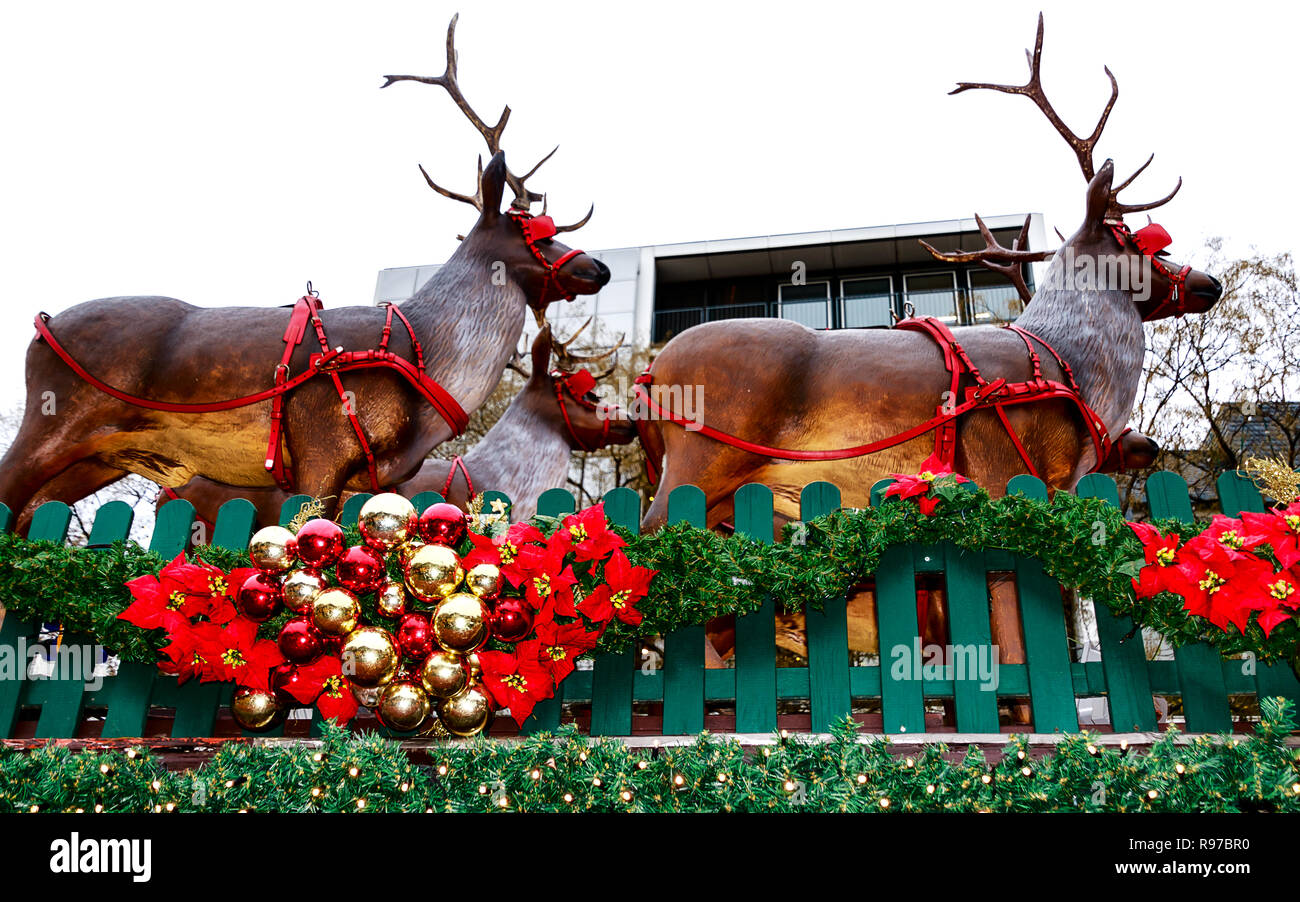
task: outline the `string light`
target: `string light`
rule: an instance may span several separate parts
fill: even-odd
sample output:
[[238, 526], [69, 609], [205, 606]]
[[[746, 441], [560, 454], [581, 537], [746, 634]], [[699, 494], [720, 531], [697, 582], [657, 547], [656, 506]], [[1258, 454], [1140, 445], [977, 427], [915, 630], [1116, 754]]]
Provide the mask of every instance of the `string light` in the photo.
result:
[[883, 809], [887, 809], [891, 803], [889, 797], [882, 797], [879, 801], [879, 806]]
[[926, 788], [926, 793], [932, 795], [936, 790], [935, 784], [928, 784]]
[[438, 776], [446, 776], [448, 772], [448, 767], [444, 764], [440, 764], [437, 769]]
[[868, 779], [866, 775], [867, 774], [859, 773], [856, 778], [856, 782], [860, 785], [865, 785]]

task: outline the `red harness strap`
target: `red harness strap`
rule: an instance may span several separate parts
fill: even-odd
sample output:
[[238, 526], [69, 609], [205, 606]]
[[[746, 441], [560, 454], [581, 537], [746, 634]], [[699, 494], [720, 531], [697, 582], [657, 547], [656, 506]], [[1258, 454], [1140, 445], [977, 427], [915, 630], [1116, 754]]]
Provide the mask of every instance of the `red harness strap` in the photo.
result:
[[[971, 410], [992, 407], [1005, 427], [1020, 457], [1033, 475], [1038, 475], [1026, 451], [1005, 414], [1004, 407], [1044, 400], [1063, 399], [1076, 404], [1093, 441], [1099, 467], [1109, 454], [1111, 441], [1104, 425], [1083, 399], [1069, 366], [1046, 341], [1019, 327], [1009, 326], [1026, 343], [1034, 369], [1033, 379], [1025, 382], [1009, 383], [1003, 378], [987, 381], [946, 326], [936, 318], [927, 317], [902, 320], [896, 327], [928, 334], [938, 344], [951, 377], [950, 391], [933, 417], [908, 429], [874, 442], [849, 448], [830, 450], [782, 449], [751, 442], [677, 415], [657, 404], [647, 387], [654, 379], [648, 370], [635, 380], [638, 403], [657, 417], [691, 428], [712, 439], [758, 455], [784, 460], [838, 460], [862, 457], [903, 443], [935, 429], [935, 453], [945, 464], [953, 465], [957, 444], [956, 419]], [[1047, 349], [1061, 368], [1067, 384], [1046, 379], [1042, 376], [1041, 361], [1032, 341]], [[657, 483], [655, 468], [648, 465], [648, 474], [652, 482]], [[966, 375], [975, 382], [963, 389], [961, 382]]]
[[442, 493], [444, 500], [450, 500], [450, 493], [456, 473], [458, 469], [463, 474], [466, 484], [468, 493], [468, 497], [472, 499], [474, 495], [473, 483], [469, 472], [463, 461], [462, 456], [455, 456], [451, 462], [451, 467], [443, 487]]
[[[161, 494], [169, 500], [183, 500], [172, 488], [164, 486], [161, 489]], [[194, 516], [210, 530], [215, 530], [215, 524], [211, 521], [196, 512]]]
[[[595, 388], [596, 384], [595, 378], [586, 370], [580, 369], [572, 373], [553, 371], [551, 375], [557, 403], [567, 430], [574, 443], [584, 452], [595, 450], [587, 445], [576, 433], [565, 402], [565, 393], [578, 404], [592, 410], [599, 410], [600, 404], [587, 400], [585, 396]], [[601, 442], [595, 448], [606, 447], [609, 443], [610, 416], [601, 416], [602, 425]]]
[[[34, 320], [38, 334], [65, 364], [93, 387], [119, 400], [145, 409], [191, 414], [225, 411], [267, 401], [272, 401], [271, 432], [265, 465], [281, 489], [292, 492], [292, 478], [283, 460], [281, 436], [283, 425], [283, 397], [291, 390], [319, 375], [329, 374], [337, 389], [366, 458], [372, 489], [380, 489], [372, 450], [339, 378], [339, 373], [359, 369], [384, 368], [395, 370], [414, 387], [458, 435], [463, 434], [469, 418], [458, 402], [426, 373], [422, 349], [409, 321], [399, 308], [389, 305], [379, 349], [344, 351], [341, 347], [330, 349], [319, 311], [321, 306], [318, 298], [310, 294], [299, 299], [293, 309], [283, 338], [285, 350], [276, 368], [273, 387], [246, 396], [211, 402], [166, 402], [134, 396], [100, 380], [79, 364], [54, 336], [48, 326], [49, 316], [42, 312]], [[305, 371], [291, 377], [289, 373], [292, 356], [305, 335], [308, 322], [314, 326], [322, 352], [310, 354]], [[416, 359], [415, 364], [387, 349], [394, 314], [408, 331]]]

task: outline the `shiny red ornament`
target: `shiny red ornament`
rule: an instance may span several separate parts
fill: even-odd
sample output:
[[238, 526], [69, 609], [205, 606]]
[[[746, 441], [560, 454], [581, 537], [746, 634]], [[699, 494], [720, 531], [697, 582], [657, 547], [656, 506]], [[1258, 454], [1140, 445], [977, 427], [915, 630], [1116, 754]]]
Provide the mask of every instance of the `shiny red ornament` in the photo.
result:
[[281, 607], [282, 597], [280, 583], [276, 577], [263, 573], [256, 573], [248, 578], [239, 590], [236, 600], [236, 606], [242, 615], [255, 622], [264, 622], [276, 614]]
[[520, 599], [514, 598], [504, 598], [497, 603], [491, 615], [491, 628], [493, 637], [503, 642], [516, 643], [526, 638], [532, 630], [534, 619], [533, 611]]
[[291, 663], [284, 663], [272, 669], [269, 676], [269, 685], [282, 705], [286, 708], [297, 708], [304, 707], [303, 703], [294, 696], [293, 691], [306, 684], [307, 678], [303, 676], [298, 665]]
[[298, 559], [308, 566], [317, 569], [333, 566], [343, 554], [345, 549], [344, 531], [336, 522], [322, 518], [307, 521], [296, 533], [296, 546]]
[[419, 521], [419, 532], [426, 541], [454, 547], [464, 537], [466, 530], [465, 514], [455, 505], [445, 502], [432, 505], [425, 510]]
[[404, 658], [423, 659], [433, 652], [435, 642], [430, 621], [427, 614], [416, 612], [404, 614], [397, 628], [395, 638]]
[[355, 593], [366, 593], [376, 590], [387, 578], [384, 559], [378, 552], [366, 545], [359, 545], [346, 549], [336, 565], [336, 576], [339, 583], [345, 588]]
[[319, 658], [324, 649], [322, 635], [314, 627], [309, 618], [299, 617], [287, 622], [280, 632], [278, 639], [278, 646], [281, 653], [291, 664], [309, 664]]

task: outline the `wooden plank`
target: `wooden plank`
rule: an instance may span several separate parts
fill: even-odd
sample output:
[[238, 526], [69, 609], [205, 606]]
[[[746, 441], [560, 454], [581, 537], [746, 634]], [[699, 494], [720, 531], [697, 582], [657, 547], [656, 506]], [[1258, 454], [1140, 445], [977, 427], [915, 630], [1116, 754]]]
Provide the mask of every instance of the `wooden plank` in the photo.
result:
[[[41, 708], [37, 729], [37, 738], [55, 738], [58, 730], [64, 728], [70, 715], [74, 726], [84, 692], [84, 682], [48, 679], [30, 680], [25, 672], [31, 658], [25, 657], [15, 663], [24, 670], [18, 690], [17, 704], [39, 704]], [[30, 540], [63, 543], [71, 521], [71, 509], [63, 502], [48, 502], [38, 507], [27, 535]], [[54, 646], [55, 651], [63, 643], [65, 637], [61, 636]], [[48, 628], [58, 628], [58, 623], [50, 623]], [[71, 735], [71, 727], [66, 735]]]
[[[1101, 648], [1102, 664], [1111, 726], [1116, 731], [1154, 731], [1158, 726], [1143, 638], [1140, 630], [1135, 632], [1132, 619], [1128, 616], [1116, 617], [1104, 603], [1094, 602], [1093, 607]], [[1098, 498], [1115, 508], [1119, 507], [1118, 491], [1114, 480], [1104, 474], [1088, 474], [1081, 479], [1075, 491], [1082, 498]]]
[[[1268, 508], [1258, 489], [1251, 480], [1232, 471], [1221, 474], [1217, 481], [1217, 486], [1222, 512], [1229, 517], [1239, 517], [1242, 512], [1265, 513]], [[1289, 699], [1300, 711], [1300, 683], [1291, 667], [1285, 662], [1254, 662], [1256, 697], [1281, 697]], [[1246, 666], [1244, 660], [1239, 666]]]
[[26, 673], [28, 658], [24, 652], [27, 644], [34, 640], [36, 633], [36, 625], [22, 620], [12, 615], [6, 615], [0, 623], [0, 648], [12, 651], [14, 672], [0, 680], [0, 738], [10, 738], [20, 705], [23, 691], [27, 684]]
[[129, 536], [134, 514], [132, 507], [123, 500], [114, 500], [103, 505], [96, 512], [95, 519], [87, 539], [88, 547], [109, 546], [114, 542], [123, 541]]
[[949, 614], [949, 627], [952, 652], [962, 666], [953, 668], [956, 727], [959, 732], [994, 733], [999, 731], [997, 700], [998, 681], [994, 678], [991, 685], [986, 685], [979, 673], [979, 663], [987, 660], [992, 651], [989, 597], [985, 563], [983, 554], [947, 545], [942, 549]]
[[[679, 628], [664, 637], [664, 694], [662, 731], [664, 735], [689, 735], [701, 732], [704, 727], [704, 645], [707, 640], [704, 624]], [[686, 522], [698, 528], [706, 528], [706, 500], [703, 491], [692, 485], [683, 485], [673, 490], [669, 497], [668, 523]]]
[[410, 499], [418, 515], [423, 513], [427, 508], [444, 500], [440, 493], [433, 491], [425, 491], [417, 494]]
[[[621, 653], [601, 655], [595, 658], [592, 675], [591, 735], [630, 735], [632, 723], [632, 688], [637, 666], [637, 649], [633, 647]], [[640, 496], [630, 489], [621, 486], [604, 495], [605, 514], [615, 524], [639, 533], [640, 515]]]
[[374, 493], [360, 492], [349, 497], [343, 505], [337, 520], [340, 525], [346, 529], [356, 525], [361, 509]]
[[308, 503], [313, 500], [312, 496], [305, 494], [295, 494], [286, 499], [281, 506], [278, 525], [286, 527], [297, 515], [303, 505]]
[[[1219, 653], [1206, 643], [1183, 645], [1174, 652], [1187, 727], [1189, 731], [1217, 732], [1231, 729], [1231, 716]], [[1176, 518], [1190, 524], [1194, 519], [1186, 482], [1178, 474], [1162, 471], [1149, 476], [1146, 483], [1146, 492], [1152, 515], [1156, 518]]]
[[[805, 616], [809, 664], [811, 727], [814, 732], [826, 732], [833, 723], [851, 714], [846, 599], [843, 595], [825, 599], [822, 611], [807, 610]], [[839, 488], [823, 481], [809, 484], [801, 491], [800, 517], [806, 522], [839, 509], [842, 503]], [[882, 635], [882, 650], [886, 638]]]
[[[759, 610], [736, 619], [735, 677], [736, 732], [768, 733], [777, 729], [775, 601], [768, 594]], [[751, 483], [740, 487], [734, 498], [736, 534], [749, 537], [768, 544], [773, 541], [773, 493], [764, 485]]]
[[175, 557], [184, 551], [188, 546], [195, 514], [192, 504], [185, 499], [173, 499], [157, 511], [154, 530], [150, 545], [150, 549], [169, 559]]
[[237, 498], [225, 502], [219, 509], [211, 541], [213, 546], [234, 550], [243, 550], [247, 548], [248, 542], [256, 527], [256, 507], [248, 499]]
[[[1029, 672], [1030, 694], [1035, 730], [1041, 733], [1078, 730], [1078, 724], [1071, 672], [1063, 602], [1059, 584], [1044, 573], [1040, 561], [1022, 558], [1016, 561], [1016, 583]], [[1046, 487], [1038, 478], [1023, 474], [1008, 481], [1007, 492], [1047, 501]]]
[[508, 495], [502, 492], [494, 490], [487, 490], [480, 493], [483, 500], [483, 507], [482, 509], [485, 514], [490, 514], [494, 512], [493, 507], [493, 502], [503, 502], [506, 506], [505, 510], [511, 511], [511, 500]]
[[[538, 703], [530, 716], [521, 727], [521, 733], [528, 735], [540, 732], [550, 732], [558, 728], [562, 714], [562, 703], [568, 679], [557, 687], [555, 697]], [[557, 488], [545, 491], [538, 497], [537, 510], [539, 515], [551, 517], [561, 517], [576, 511], [576, 502], [571, 492]]]
[[71, 509], [62, 502], [52, 501], [41, 505], [34, 513], [27, 537], [31, 540], [41, 540], [62, 543], [66, 536], [71, 517]]
[[0, 502], [0, 533], [9, 533], [13, 527], [14, 519], [13, 513], [6, 503]]
[[922, 681], [914, 678], [920, 663], [916, 658], [920, 653], [921, 642], [917, 618], [916, 583], [913, 552], [909, 546], [898, 545], [886, 549], [882, 554], [876, 575], [876, 596], [881, 669], [881, 702], [884, 733], [919, 733], [925, 731]]

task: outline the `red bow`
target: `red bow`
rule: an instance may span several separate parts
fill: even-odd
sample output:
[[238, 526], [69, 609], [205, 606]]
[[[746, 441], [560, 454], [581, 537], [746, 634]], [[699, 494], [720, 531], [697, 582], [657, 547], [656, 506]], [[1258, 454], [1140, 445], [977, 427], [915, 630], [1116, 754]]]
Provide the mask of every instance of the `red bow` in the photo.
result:
[[1168, 232], [1160, 225], [1153, 222], [1131, 234], [1132, 238], [1139, 249], [1144, 255], [1151, 257], [1172, 243], [1172, 239]]
[[563, 376], [568, 390], [576, 397], [581, 397], [595, 389], [596, 381], [590, 372], [584, 369], [580, 369], [573, 373]]
[[530, 244], [553, 237], [557, 231], [553, 218], [547, 215], [529, 217], [522, 220], [521, 225], [526, 241]]

